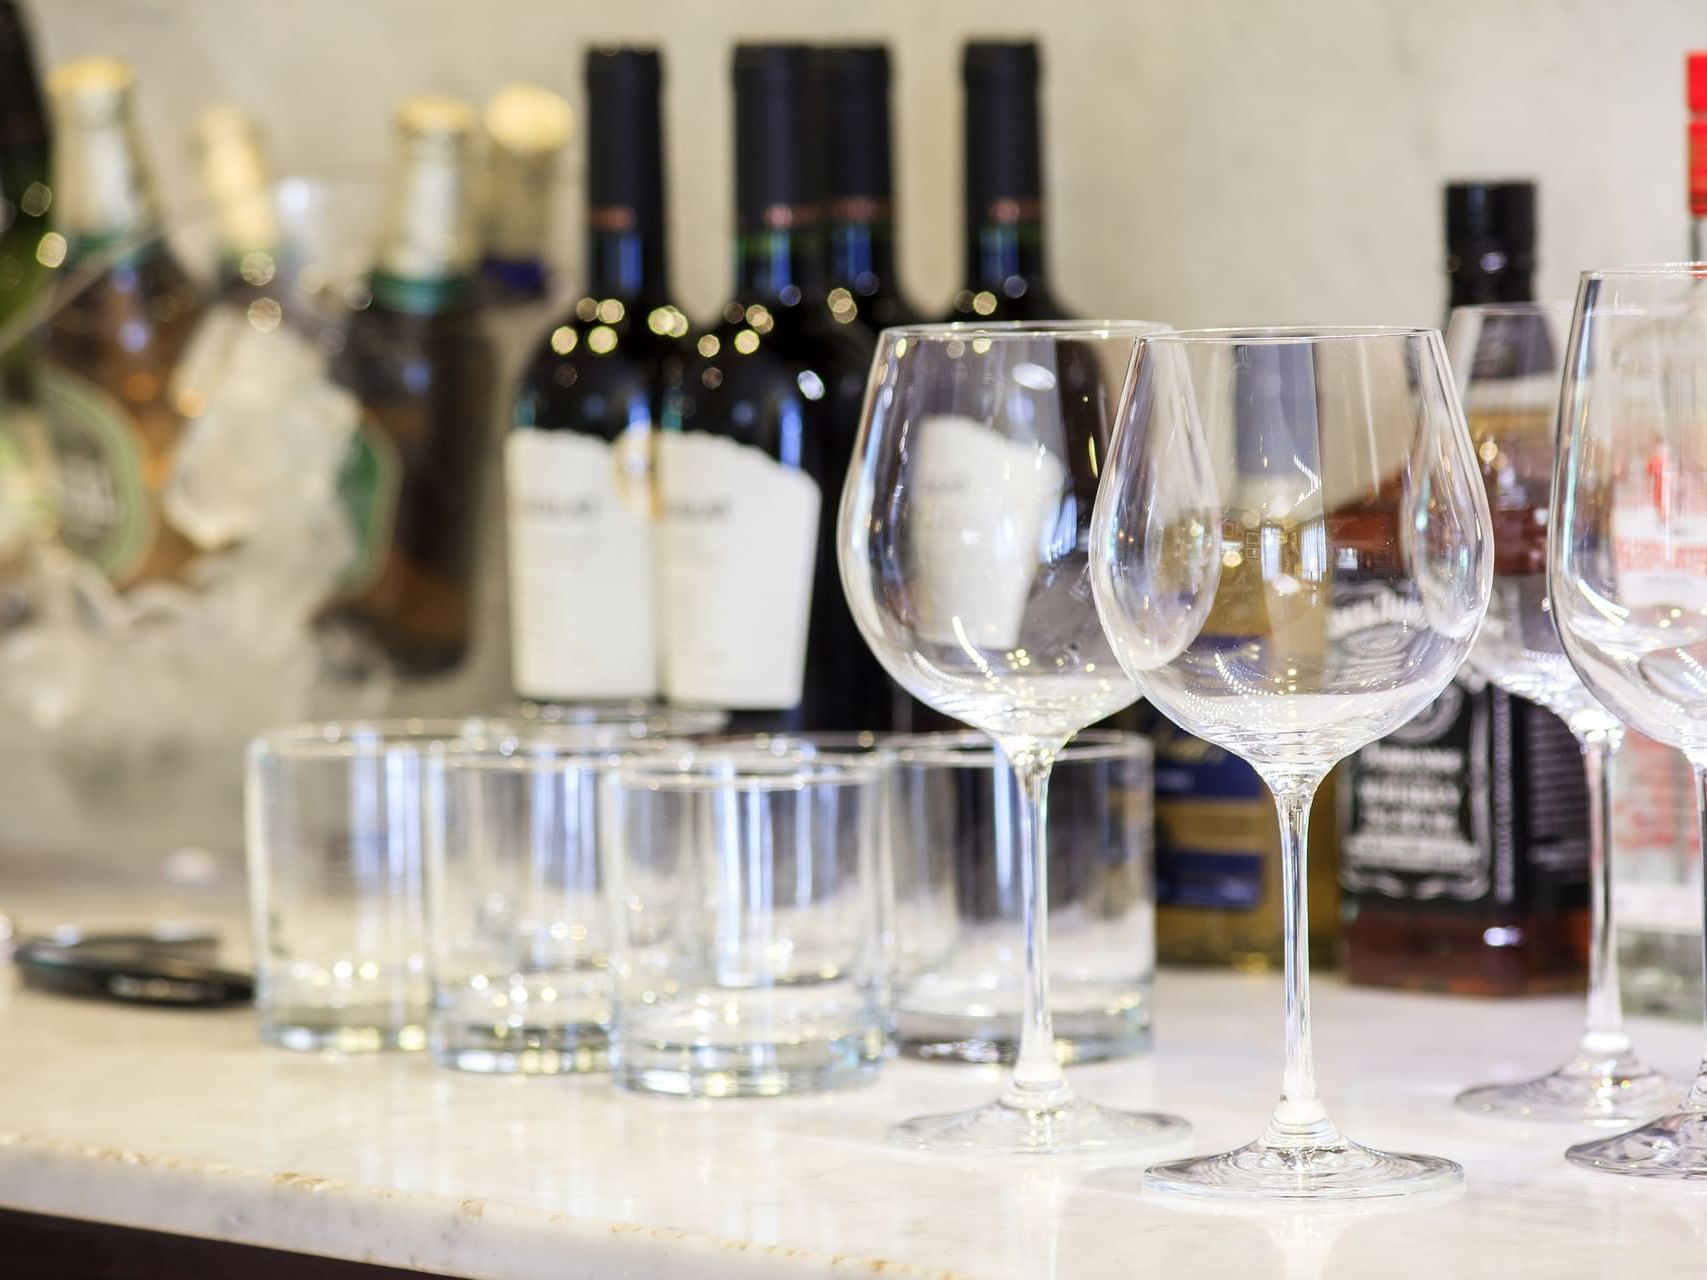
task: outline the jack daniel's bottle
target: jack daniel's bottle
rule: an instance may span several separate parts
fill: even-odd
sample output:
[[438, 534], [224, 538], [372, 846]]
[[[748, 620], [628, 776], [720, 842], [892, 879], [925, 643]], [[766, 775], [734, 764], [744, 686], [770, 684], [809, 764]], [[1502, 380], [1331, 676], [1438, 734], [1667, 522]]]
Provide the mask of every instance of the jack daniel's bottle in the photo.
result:
[[[1540, 707], [1508, 695], [1466, 671], [1411, 724], [1351, 757], [1342, 794], [1341, 882], [1346, 895], [1345, 964], [1353, 982], [1481, 994], [1510, 994], [1580, 986], [1585, 969], [1587, 796], [1578, 748], [1563, 722]], [[1446, 198], [1451, 306], [1531, 300], [1535, 187], [1528, 182], [1449, 186]], [[1525, 377], [1531, 370], [1481, 370], [1482, 377]]]

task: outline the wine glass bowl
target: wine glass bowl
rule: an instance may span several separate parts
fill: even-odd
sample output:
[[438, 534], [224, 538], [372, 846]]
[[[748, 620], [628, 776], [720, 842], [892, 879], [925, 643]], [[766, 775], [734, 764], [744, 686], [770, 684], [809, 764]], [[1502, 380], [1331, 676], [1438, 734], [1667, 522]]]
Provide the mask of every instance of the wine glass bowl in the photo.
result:
[[1051, 324], [927, 325], [887, 329], [880, 340], [842, 505], [838, 535], [843, 587], [860, 632], [891, 676], [921, 702], [990, 733], [1021, 781], [1022, 913], [1026, 939], [1025, 1015], [1014, 1074], [997, 1102], [968, 1112], [911, 1121], [892, 1131], [905, 1144], [957, 1150], [1032, 1153], [1125, 1150], [1172, 1139], [1186, 1132], [1184, 1122], [1160, 1114], [1111, 1112], [1075, 1098], [1056, 1060], [1048, 1003], [1046, 949], [1047, 858], [1044, 843], [1048, 774], [1055, 755], [1076, 732], [1134, 702], [1138, 692], [1117, 661], [1100, 623], [1089, 583], [1089, 527], [1119, 398], [1136, 340], [1164, 327], [1140, 322], [1064, 322]]
[[1467, 657], [1486, 606], [1494, 563], [1487, 505], [1439, 335], [1426, 329], [1253, 329], [1147, 335], [1137, 346], [1091, 528], [1093, 592], [1116, 653], [1143, 695], [1180, 727], [1247, 760], [1272, 790], [1281, 822], [1286, 953], [1286, 1064], [1281, 1103], [1259, 1141], [1230, 1153], [1154, 1166], [1145, 1177], [1153, 1189], [1192, 1195], [1305, 1199], [1389, 1196], [1456, 1186], [1462, 1172], [1448, 1160], [1372, 1151], [1341, 1136], [1316, 1092], [1309, 1032], [1304, 847], [1311, 798], [1336, 761], [1403, 725], [1439, 695]]
[[[1560, 402], [1559, 446], [1550, 523], [1548, 587], [1564, 652], [1591, 695], [1620, 722], [1685, 753], [1695, 772], [1699, 818], [1707, 831], [1707, 434], [1707, 264], [1678, 265], [1585, 273], [1579, 287]], [[1707, 1062], [1679, 1108], [1629, 1132], [1571, 1147], [1566, 1158], [1581, 1166], [1632, 1176], [1684, 1180], [1707, 1179]]]
[[1573, 306], [1561, 302], [1469, 305], [1454, 310], [1445, 336], [1490, 506], [1494, 532], [1495, 576], [1489, 609], [1471, 656], [1471, 665], [1497, 687], [1549, 709], [1569, 726], [1583, 754], [1589, 805], [1586, 845], [1590, 918], [1589, 988], [1585, 1029], [1572, 1059], [1545, 1075], [1516, 1083], [1478, 1086], [1459, 1094], [1456, 1103], [1474, 1113], [1523, 1119], [1602, 1122], [1638, 1118], [1663, 1105], [1675, 1091], [1668, 1080], [1638, 1057], [1623, 1029], [1613, 928], [1610, 863], [1611, 761], [1622, 739], [1622, 727], [1592, 696], [1571, 666], [1554, 625], [1546, 575], [1546, 553], [1560, 386]]

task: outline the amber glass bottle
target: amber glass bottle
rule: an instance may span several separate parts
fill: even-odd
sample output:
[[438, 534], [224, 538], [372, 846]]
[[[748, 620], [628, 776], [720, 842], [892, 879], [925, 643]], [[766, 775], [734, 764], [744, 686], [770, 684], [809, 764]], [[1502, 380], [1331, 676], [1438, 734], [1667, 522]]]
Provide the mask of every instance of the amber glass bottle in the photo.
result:
[[456, 99], [425, 95], [405, 101], [398, 115], [399, 155], [368, 300], [353, 316], [332, 376], [356, 395], [365, 418], [344, 484], [361, 533], [361, 555], [331, 616], [356, 625], [376, 639], [402, 674], [419, 677], [451, 671], [470, 646], [479, 478], [487, 463], [489, 421], [494, 390], [494, 358], [475, 298], [476, 254], [471, 196], [470, 142], [474, 123], [473, 110]]
[[88, 57], [59, 66], [48, 79], [55, 124], [55, 194], [51, 210], [71, 268], [95, 272], [95, 278], [55, 312], [44, 341], [40, 396], [60, 475], [59, 536], [69, 547], [97, 563], [120, 587], [174, 576], [193, 553], [192, 544], [162, 518], [161, 500], [185, 420], [171, 397], [171, 375], [197, 323], [203, 299], [163, 238], [155, 192], [133, 121], [134, 73], [127, 64], [112, 58]]

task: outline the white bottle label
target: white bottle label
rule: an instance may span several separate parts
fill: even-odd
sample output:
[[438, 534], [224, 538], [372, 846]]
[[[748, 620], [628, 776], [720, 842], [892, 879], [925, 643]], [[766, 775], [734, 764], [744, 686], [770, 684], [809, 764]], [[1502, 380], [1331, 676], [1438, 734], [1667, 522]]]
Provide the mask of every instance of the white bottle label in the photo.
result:
[[548, 699], [621, 699], [653, 697], [657, 689], [652, 538], [647, 431], [630, 431], [615, 444], [570, 431], [516, 430], [507, 436], [505, 450], [511, 592], [513, 682], [520, 695]]
[[760, 449], [701, 432], [661, 435], [658, 444], [659, 487], [662, 505], [660, 568], [664, 692], [672, 702], [758, 710], [785, 710], [801, 702], [821, 500], [817, 483], [802, 471], [782, 465]]
[[1008, 651], [1018, 644], [1025, 610], [1039, 568], [1054, 560], [1043, 543], [1054, 534], [1067, 472], [1055, 454], [1040, 444], [1017, 441], [973, 419], [940, 414], [919, 423], [910, 476], [915, 495], [911, 518], [914, 595], [922, 635], [934, 643]]

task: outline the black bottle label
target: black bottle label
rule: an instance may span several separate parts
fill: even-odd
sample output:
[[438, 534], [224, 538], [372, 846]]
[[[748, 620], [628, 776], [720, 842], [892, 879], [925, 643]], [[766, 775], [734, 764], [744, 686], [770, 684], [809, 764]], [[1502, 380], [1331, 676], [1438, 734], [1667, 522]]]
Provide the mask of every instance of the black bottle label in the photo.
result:
[[1416, 904], [1421, 909], [1497, 907], [1524, 912], [1575, 909], [1587, 900], [1587, 794], [1579, 751], [1565, 724], [1546, 710], [1466, 677], [1456, 681], [1407, 726], [1351, 757], [1343, 799], [1340, 881], [1349, 895]]

